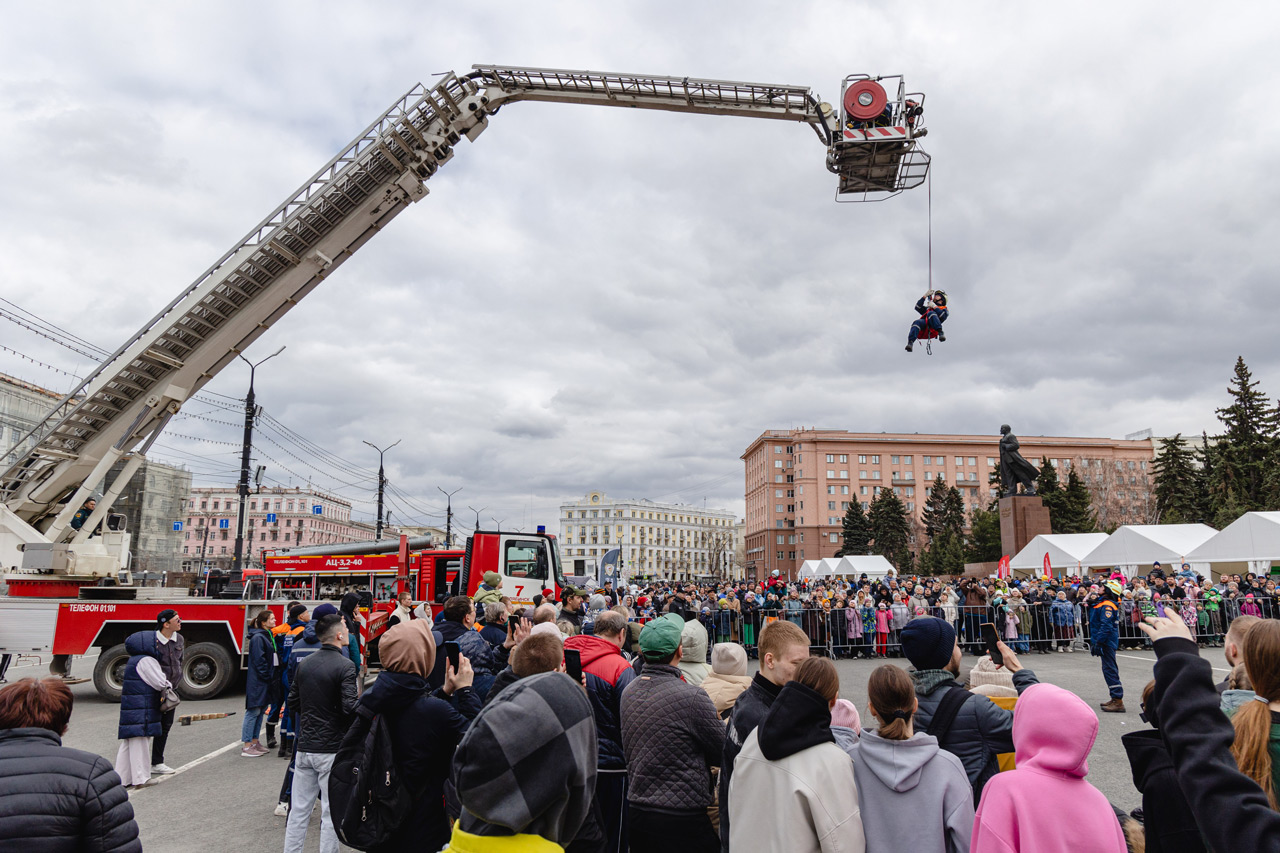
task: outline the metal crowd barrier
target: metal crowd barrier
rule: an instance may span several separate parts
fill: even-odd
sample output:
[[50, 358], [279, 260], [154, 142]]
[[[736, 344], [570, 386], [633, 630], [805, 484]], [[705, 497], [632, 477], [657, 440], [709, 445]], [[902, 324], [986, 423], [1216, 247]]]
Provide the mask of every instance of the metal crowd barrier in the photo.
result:
[[[740, 643], [755, 657], [760, 633], [768, 623], [781, 619], [797, 624], [810, 639], [812, 652], [834, 658], [891, 657], [901, 656], [900, 630], [917, 613], [888, 610], [888, 629], [881, 632], [877, 608], [870, 617], [854, 608], [833, 609], [808, 607], [785, 609], [721, 610], [699, 615], [699, 620], [708, 631], [709, 645], [724, 642]], [[1048, 601], [1015, 609], [1017, 624], [1010, 629], [1006, 609], [987, 606], [925, 607], [925, 615], [947, 618], [954, 626], [965, 654], [983, 654], [982, 623], [994, 623], [1001, 638], [1018, 655], [1087, 649], [1089, 642], [1089, 612], [1077, 602], [1055, 610]], [[1189, 621], [1182, 609], [1183, 600], [1172, 599], [1163, 614], [1185, 619], [1202, 647], [1220, 644], [1232, 619], [1246, 612], [1265, 618], [1280, 618], [1280, 598], [1255, 595], [1250, 605], [1245, 599], [1225, 600], [1217, 610], [1206, 607], [1202, 598]], [[1133, 649], [1150, 647], [1150, 642], [1133, 619], [1157, 612], [1150, 600], [1121, 603], [1120, 647]]]

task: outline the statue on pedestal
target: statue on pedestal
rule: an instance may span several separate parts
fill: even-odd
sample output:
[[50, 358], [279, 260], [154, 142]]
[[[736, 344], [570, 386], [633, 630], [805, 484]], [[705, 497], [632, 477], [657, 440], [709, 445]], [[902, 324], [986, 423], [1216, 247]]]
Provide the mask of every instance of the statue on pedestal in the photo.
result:
[[1000, 453], [1000, 466], [1003, 489], [1006, 495], [1012, 496], [1018, 494], [1017, 488], [1019, 484], [1024, 488], [1023, 495], [1035, 496], [1035, 482], [1039, 475], [1040, 471], [1019, 453], [1020, 444], [1008, 424], [1001, 426]]

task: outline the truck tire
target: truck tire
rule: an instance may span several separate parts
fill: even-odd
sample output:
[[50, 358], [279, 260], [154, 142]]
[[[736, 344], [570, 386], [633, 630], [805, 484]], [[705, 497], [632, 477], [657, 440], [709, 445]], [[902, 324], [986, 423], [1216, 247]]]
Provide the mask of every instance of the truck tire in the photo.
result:
[[216, 697], [229, 687], [238, 671], [233, 662], [232, 654], [223, 646], [214, 642], [200, 642], [185, 648], [183, 666], [183, 679], [177, 691], [182, 698], [188, 700], [202, 700]]
[[101, 651], [93, 673], [93, 681], [97, 694], [109, 702], [120, 702], [122, 690], [124, 669], [130, 656], [123, 643]]

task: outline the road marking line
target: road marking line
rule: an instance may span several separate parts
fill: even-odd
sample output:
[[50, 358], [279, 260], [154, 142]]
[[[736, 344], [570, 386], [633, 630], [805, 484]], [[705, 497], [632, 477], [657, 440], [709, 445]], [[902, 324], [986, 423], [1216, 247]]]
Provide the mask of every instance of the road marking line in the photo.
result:
[[[1145, 661], [1152, 663], [1156, 662], [1154, 658], [1139, 657], [1134, 655], [1116, 654], [1116, 657], [1126, 658]], [[1227, 672], [1229, 673], [1232, 670], [1216, 667], [1211, 667], [1214, 671]]]
[[214, 758], [235, 748], [244, 746], [238, 740], [192, 761], [176, 769], [170, 774], [155, 776], [149, 781], [137, 788], [147, 788], [156, 786], [175, 777], [184, 772], [200, 765]]

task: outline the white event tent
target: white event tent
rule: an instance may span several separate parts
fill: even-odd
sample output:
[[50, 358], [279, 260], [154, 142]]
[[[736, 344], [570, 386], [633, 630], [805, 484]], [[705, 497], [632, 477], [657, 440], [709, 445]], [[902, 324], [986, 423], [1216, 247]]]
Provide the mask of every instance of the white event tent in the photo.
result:
[[834, 558], [826, 558], [819, 560], [808, 560], [803, 563], [797, 577], [808, 578], [831, 576], [859, 576], [865, 572], [871, 580], [897, 573], [891, 563], [883, 555], [857, 555]]
[[1045, 554], [1049, 556], [1051, 568], [1056, 572], [1074, 573], [1089, 566], [1083, 559], [1109, 538], [1106, 533], [1086, 533], [1082, 534], [1043, 534], [1035, 537], [1011, 559], [1010, 568], [1015, 573], [1023, 572], [1038, 576], [1043, 569]]
[[[1157, 560], [1165, 567], [1177, 569], [1183, 561], [1190, 562], [1189, 555], [1218, 532], [1206, 524], [1169, 524], [1165, 525], [1127, 525], [1119, 528], [1083, 558], [1083, 565], [1094, 567], [1122, 567], [1129, 576], [1141, 568], [1143, 574]], [[1204, 572], [1207, 567], [1192, 565], [1193, 570]]]
[[1243, 574], [1250, 571], [1268, 573], [1273, 562], [1280, 562], [1280, 511], [1246, 513], [1187, 555], [1188, 562], [1211, 564], [1214, 574]]

